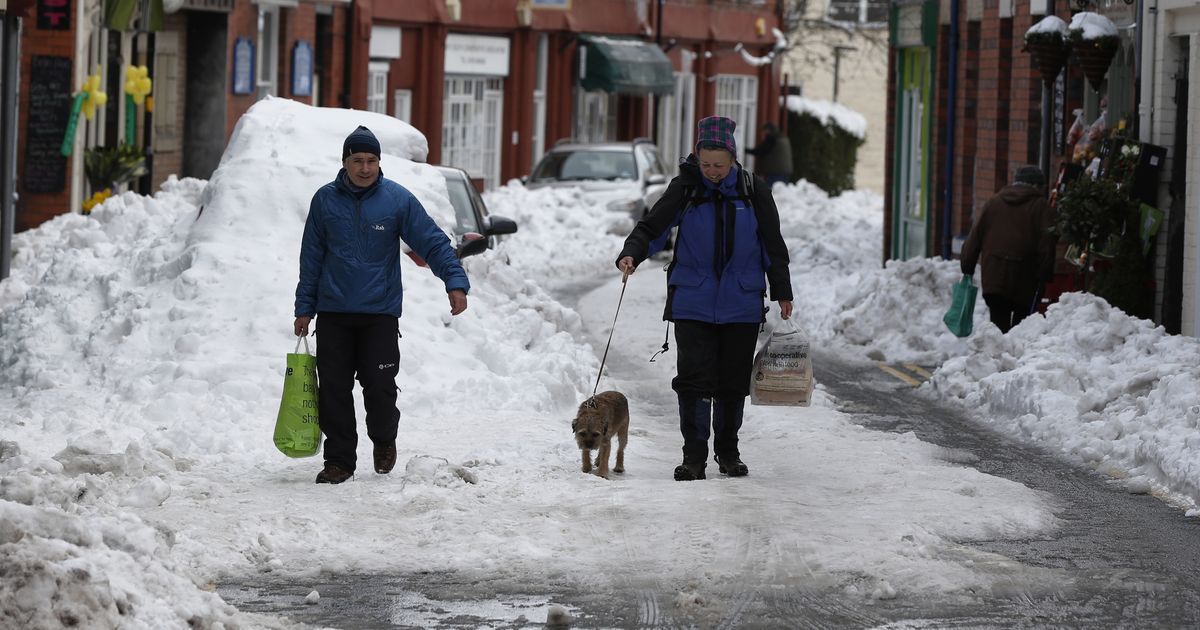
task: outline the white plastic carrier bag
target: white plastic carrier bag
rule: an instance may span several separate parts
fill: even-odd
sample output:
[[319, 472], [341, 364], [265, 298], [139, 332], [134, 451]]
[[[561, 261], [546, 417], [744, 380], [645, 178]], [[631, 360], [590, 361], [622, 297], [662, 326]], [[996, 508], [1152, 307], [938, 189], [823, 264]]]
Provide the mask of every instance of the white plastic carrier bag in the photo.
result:
[[772, 330], [766, 342], [756, 355], [753, 366], [750, 398], [753, 405], [809, 406], [814, 383], [812, 368], [810, 340], [808, 336], [793, 319], [788, 319]]

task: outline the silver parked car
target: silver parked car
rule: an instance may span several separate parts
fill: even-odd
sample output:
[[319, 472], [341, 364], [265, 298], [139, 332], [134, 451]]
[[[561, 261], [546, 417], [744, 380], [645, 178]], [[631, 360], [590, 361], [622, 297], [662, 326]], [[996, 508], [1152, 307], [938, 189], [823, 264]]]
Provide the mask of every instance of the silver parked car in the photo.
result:
[[647, 139], [637, 139], [630, 142], [580, 143], [560, 142], [543, 156], [529, 176], [522, 178], [523, 183], [530, 189], [548, 186], [574, 186], [610, 197], [606, 204], [609, 210], [627, 212], [636, 220], [645, 215], [666, 189], [669, 178], [659, 158], [657, 146]]

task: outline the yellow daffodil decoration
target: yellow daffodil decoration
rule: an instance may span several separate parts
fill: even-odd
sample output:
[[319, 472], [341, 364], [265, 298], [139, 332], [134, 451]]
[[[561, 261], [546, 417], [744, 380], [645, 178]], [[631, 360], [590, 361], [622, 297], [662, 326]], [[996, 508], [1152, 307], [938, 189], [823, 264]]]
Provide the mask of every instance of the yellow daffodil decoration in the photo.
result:
[[97, 107], [103, 107], [107, 102], [107, 94], [101, 90], [101, 77], [98, 69], [97, 73], [89, 76], [82, 87], [82, 91], [85, 95], [85, 99], [82, 105], [82, 112], [87, 119], [91, 120], [94, 116], [95, 111]]
[[152, 91], [152, 81], [148, 75], [148, 70], [146, 66], [136, 66], [128, 65], [126, 71], [126, 80], [124, 84], [124, 91], [132, 97], [135, 104], [142, 105], [146, 97]]

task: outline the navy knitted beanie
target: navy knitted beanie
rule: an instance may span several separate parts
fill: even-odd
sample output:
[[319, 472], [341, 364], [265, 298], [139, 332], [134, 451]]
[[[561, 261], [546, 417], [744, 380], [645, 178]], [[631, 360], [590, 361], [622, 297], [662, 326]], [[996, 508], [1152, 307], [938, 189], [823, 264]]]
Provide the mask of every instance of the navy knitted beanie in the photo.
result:
[[372, 154], [379, 158], [381, 154], [380, 144], [374, 134], [367, 127], [359, 125], [345, 140], [343, 147], [343, 160], [353, 154], [362, 152]]

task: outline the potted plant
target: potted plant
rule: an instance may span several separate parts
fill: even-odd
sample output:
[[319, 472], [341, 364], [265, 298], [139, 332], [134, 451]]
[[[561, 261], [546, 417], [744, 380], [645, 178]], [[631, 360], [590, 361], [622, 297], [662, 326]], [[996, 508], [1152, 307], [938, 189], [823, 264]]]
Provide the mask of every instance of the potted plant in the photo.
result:
[[1053, 230], [1060, 240], [1068, 245], [1069, 257], [1078, 256], [1078, 264], [1083, 275], [1083, 288], [1087, 291], [1087, 275], [1094, 253], [1098, 249], [1107, 249], [1111, 239], [1122, 234], [1128, 218], [1136, 213], [1137, 205], [1116, 182], [1106, 179], [1095, 179], [1083, 174], [1068, 188], [1057, 203], [1058, 218]]
[[1093, 89], [1099, 93], [1112, 60], [1120, 46], [1120, 38], [1116, 26], [1107, 17], [1091, 12], [1081, 12], [1073, 16], [1069, 28], [1068, 41], [1073, 52]]

